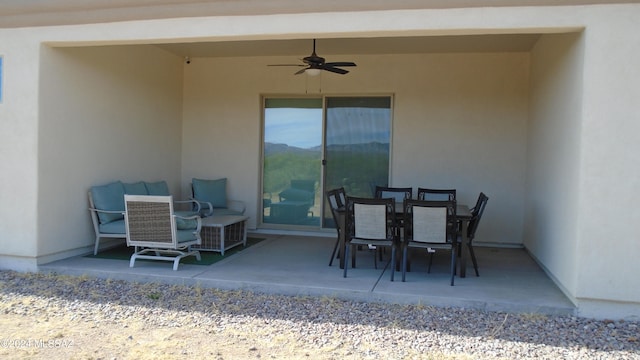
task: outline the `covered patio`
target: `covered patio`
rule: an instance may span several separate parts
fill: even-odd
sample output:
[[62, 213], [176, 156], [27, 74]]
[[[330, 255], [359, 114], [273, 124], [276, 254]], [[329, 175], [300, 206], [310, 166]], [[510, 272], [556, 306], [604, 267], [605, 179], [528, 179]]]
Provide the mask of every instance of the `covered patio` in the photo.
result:
[[[466, 1], [453, 6], [439, 0], [418, 5], [413, 1], [308, 4], [286, 0], [277, 8], [270, 2], [247, 1], [205, 2], [189, 8], [168, 0], [166, 6], [129, 7], [125, 2], [102, 1], [102, 8], [63, 0], [54, 8], [40, 8], [32, 2], [10, 1], [0, 14], [1, 82], [0, 124], [2, 143], [0, 268], [24, 271], [48, 270], [104, 276], [280, 291], [296, 294], [323, 294], [395, 301], [417, 301], [488, 308], [518, 304], [524, 312], [547, 306], [538, 287], [540, 281], [579, 316], [638, 319], [640, 315], [640, 284], [638, 254], [640, 245], [629, 226], [640, 218], [638, 175], [638, 112], [640, 39], [637, 35], [638, 1], [571, 1], [560, 7], [545, 1]], [[336, 267], [327, 267], [332, 242], [330, 229], [279, 228], [263, 219], [264, 99], [270, 97], [384, 96], [393, 98], [388, 185], [458, 189], [458, 202], [471, 205], [481, 191], [492, 198], [477, 236], [482, 276], [459, 279], [452, 289], [436, 269], [428, 276], [417, 270], [406, 283], [388, 281], [388, 273], [365, 268], [373, 263], [364, 257], [345, 280]], [[188, 198], [192, 179], [229, 179], [228, 197], [246, 203], [249, 230], [280, 232], [260, 246], [214, 266], [185, 266], [175, 274], [166, 264], [149, 264], [131, 269], [114, 261], [80, 258], [93, 247], [94, 236], [87, 206], [88, 188], [112, 182], [166, 181], [175, 198]], [[345, 76], [327, 72], [315, 77], [294, 74], [295, 69], [269, 66], [294, 62], [309, 54], [312, 39], [318, 39], [318, 53], [331, 61], [350, 61], [358, 64]], [[530, 267], [537, 277], [515, 277]], [[306, 237], [295, 236], [287, 231], [305, 231]]]
[[426, 255], [414, 256], [411, 272], [407, 273], [406, 283], [401, 282], [401, 273], [396, 272], [395, 282], [390, 281], [390, 270], [386, 260], [375, 270], [371, 251], [358, 251], [356, 269], [349, 269], [348, 278], [343, 278], [337, 261], [329, 268], [328, 261], [335, 238], [311, 236], [252, 234], [266, 240], [209, 266], [181, 264], [178, 271], [173, 271], [169, 262], [140, 261], [131, 269], [128, 261], [93, 258], [81, 256], [66, 259], [40, 266], [40, 270], [62, 274], [150, 282], [193, 285], [226, 289], [239, 289], [264, 293], [272, 293], [296, 296], [325, 296], [351, 300], [441, 306], [450, 306], [509, 312], [571, 315], [575, 314], [575, 307], [532, 259], [523, 248], [476, 247], [480, 276], [476, 277], [469, 263], [466, 278], [455, 277], [455, 286], [449, 286], [447, 254], [435, 255], [431, 274], [426, 272]]

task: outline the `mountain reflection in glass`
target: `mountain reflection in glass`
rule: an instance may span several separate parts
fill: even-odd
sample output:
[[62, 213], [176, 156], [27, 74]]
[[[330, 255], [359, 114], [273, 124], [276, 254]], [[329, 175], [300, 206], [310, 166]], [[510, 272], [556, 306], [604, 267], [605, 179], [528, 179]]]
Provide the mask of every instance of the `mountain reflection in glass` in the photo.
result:
[[320, 197], [322, 141], [322, 98], [310, 99], [306, 98], [294, 99], [275, 98], [265, 100], [264, 120], [263, 179], [263, 223], [289, 225], [320, 227]]
[[[322, 207], [326, 190], [343, 186], [349, 196], [371, 197], [376, 185], [388, 185], [391, 120], [391, 97], [387, 96], [366, 97], [282, 98], [265, 99], [264, 115], [263, 192], [263, 223], [317, 227], [335, 227], [327, 204]], [[324, 178], [321, 182], [323, 151], [325, 163]], [[323, 133], [323, 115], [325, 120]]]
[[349, 195], [363, 197], [373, 197], [373, 190], [376, 185], [386, 185], [388, 181], [391, 111], [389, 97], [376, 97], [360, 98], [327, 98], [326, 136], [325, 141], [326, 150], [325, 157], [327, 166], [325, 180], [325, 186], [329, 189], [343, 186]]

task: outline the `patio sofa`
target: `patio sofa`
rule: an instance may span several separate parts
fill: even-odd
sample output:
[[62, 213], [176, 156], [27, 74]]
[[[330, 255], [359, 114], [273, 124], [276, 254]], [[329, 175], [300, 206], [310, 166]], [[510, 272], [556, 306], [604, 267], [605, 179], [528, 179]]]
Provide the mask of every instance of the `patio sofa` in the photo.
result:
[[[100, 240], [103, 238], [115, 238], [126, 239], [126, 233], [124, 215], [125, 210], [124, 197], [125, 194], [134, 195], [149, 195], [170, 196], [169, 189], [166, 181], [125, 183], [118, 181], [103, 185], [91, 187], [88, 193], [89, 203], [89, 207], [96, 239], [95, 237], [94, 256], [98, 253]], [[182, 201], [174, 201], [175, 204], [186, 204], [186, 210], [176, 211], [176, 213], [185, 216], [197, 215], [200, 211], [200, 204], [194, 200], [186, 200]], [[184, 227], [188, 228], [192, 225], [188, 223], [177, 222], [178, 228]]]

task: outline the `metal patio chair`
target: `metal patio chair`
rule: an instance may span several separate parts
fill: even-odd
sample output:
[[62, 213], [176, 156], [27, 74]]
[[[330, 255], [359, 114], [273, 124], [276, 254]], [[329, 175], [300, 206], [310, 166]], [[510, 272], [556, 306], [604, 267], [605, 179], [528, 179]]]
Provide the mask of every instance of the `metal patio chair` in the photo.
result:
[[402, 244], [402, 281], [405, 281], [409, 252], [409, 248], [418, 248], [427, 250], [432, 249], [445, 249], [451, 251], [451, 286], [453, 286], [456, 269], [456, 261], [458, 245], [457, 236], [456, 205], [455, 201], [438, 201], [406, 200], [404, 203], [404, 215], [405, 219], [404, 228], [404, 238]]
[[[382, 199], [378, 199], [347, 197], [346, 221], [347, 225], [345, 255], [344, 277], [348, 276], [347, 275], [349, 252], [352, 251], [352, 267], [355, 267], [355, 256], [356, 246], [361, 245], [373, 245], [377, 249], [381, 247], [391, 247], [391, 281], [393, 281], [396, 264], [396, 254], [399, 240], [396, 222], [395, 206], [395, 202], [392, 198]], [[377, 268], [376, 254], [374, 252], [374, 262]]]
[[[327, 191], [326, 195], [333, 218], [336, 226], [337, 234], [335, 245], [334, 245], [329, 264], [329, 266], [332, 266], [333, 261], [336, 256], [340, 241], [342, 235], [344, 237], [344, 213], [346, 205], [346, 193], [343, 187], [335, 189]], [[342, 248], [339, 254], [345, 252]]]

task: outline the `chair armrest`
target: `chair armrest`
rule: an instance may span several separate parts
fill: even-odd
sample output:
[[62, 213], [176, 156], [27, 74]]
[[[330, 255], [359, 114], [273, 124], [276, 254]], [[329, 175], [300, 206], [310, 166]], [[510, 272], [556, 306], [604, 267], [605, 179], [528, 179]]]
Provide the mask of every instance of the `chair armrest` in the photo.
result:
[[112, 211], [110, 210], [104, 210], [93, 208], [89, 208], [90, 211], [98, 213], [103, 213], [116, 214], [120, 214], [124, 215], [125, 213], [124, 211], [120, 211], [116, 210]]
[[202, 212], [202, 216], [205, 217], [212, 216], [213, 214], [213, 207], [211, 202], [207, 202], [195, 199], [196, 198], [192, 198], [190, 199], [197, 202], [199, 207]]
[[227, 207], [231, 210], [237, 211], [242, 213], [243, 214], [245, 213], [246, 207], [245, 203], [243, 201], [235, 200], [227, 200]]
[[103, 224], [101, 220], [99, 215], [100, 213], [105, 214], [118, 214], [123, 216], [124, 217], [125, 215], [125, 211], [113, 210], [103, 210], [95, 208], [89, 208], [94, 228], [94, 232], [95, 231], [97, 235], [99, 232], [99, 224]]
[[[191, 199], [198, 202], [201, 207], [202, 211], [202, 217], [208, 217], [214, 215], [214, 208], [211, 202], [200, 201], [196, 199]], [[246, 207], [245, 203], [241, 201], [237, 200], [227, 200], [227, 208], [231, 210], [237, 211], [244, 214]]]
[[174, 200], [174, 203], [179, 204], [186, 204], [190, 203], [193, 204], [194, 211], [198, 213], [199, 213], [202, 208], [201, 203], [198, 201], [194, 199], [190, 199], [186, 200]]

